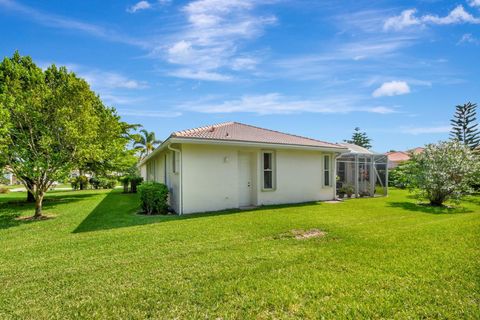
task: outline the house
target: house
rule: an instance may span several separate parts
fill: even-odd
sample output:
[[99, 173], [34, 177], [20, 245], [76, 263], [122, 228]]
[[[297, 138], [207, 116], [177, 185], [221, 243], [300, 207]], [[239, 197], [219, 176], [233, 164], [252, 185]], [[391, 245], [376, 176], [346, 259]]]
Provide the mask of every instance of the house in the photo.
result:
[[349, 150], [340, 145], [234, 122], [228, 122], [173, 133], [158, 147], [139, 163], [141, 174], [146, 181], [154, 181], [165, 183], [170, 191], [170, 206], [179, 214], [183, 214], [264, 205], [292, 203], [334, 199], [336, 195], [335, 187], [336, 157]]
[[388, 152], [384, 155], [387, 155], [388, 159], [388, 167], [391, 169], [396, 167], [401, 163], [409, 160], [410, 159], [410, 155], [406, 152], [400, 151], [391, 151], [393, 152]]
[[410, 160], [412, 154], [413, 155], [419, 154], [424, 151], [424, 147], [416, 147], [416, 148], [405, 151], [394, 151], [385, 153], [385, 155], [387, 155], [389, 162], [388, 168], [393, 168], [397, 167], [400, 163]]

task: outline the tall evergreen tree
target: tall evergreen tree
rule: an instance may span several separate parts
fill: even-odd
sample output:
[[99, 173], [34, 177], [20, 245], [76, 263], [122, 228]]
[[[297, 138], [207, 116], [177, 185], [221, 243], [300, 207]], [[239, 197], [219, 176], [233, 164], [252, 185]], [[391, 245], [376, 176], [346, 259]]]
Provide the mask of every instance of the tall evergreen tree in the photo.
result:
[[452, 138], [457, 140], [461, 142], [467, 146], [472, 150], [476, 148], [480, 145], [480, 132], [478, 128], [478, 123], [475, 123], [476, 119], [476, 112], [477, 104], [473, 104], [469, 102], [463, 105], [457, 105], [454, 117], [451, 121], [452, 129], [450, 135]]
[[352, 138], [349, 140], [345, 140], [343, 141], [349, 143], [353, 144], [369, 149], [372, 147], [371, 142], [372, 141], [367, 135], [365, 132], [360, 132], [360, 127], [355, 127], [353, 135], [352, 133]]

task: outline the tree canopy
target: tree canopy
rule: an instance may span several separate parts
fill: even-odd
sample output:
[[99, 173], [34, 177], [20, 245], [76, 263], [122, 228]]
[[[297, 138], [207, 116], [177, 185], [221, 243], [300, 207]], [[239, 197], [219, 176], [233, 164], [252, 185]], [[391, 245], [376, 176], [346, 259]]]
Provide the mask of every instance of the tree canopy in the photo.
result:
[[343, 141], [349, 143], [353, 144], [369, 149], [372, 147], [371, 142], [372, 141], [367, 135], [365, 132], [361, 132], [359, 127], [356, 127], [353, 132], [352, 137], [350, 140], [345, 140]]
[[407, 186], [419, 197], [429, 200], [430, 204], [436, 206], [441, 205], [448, 200], [458, 200], [464, 195], [472, 191], [472, 186], [477, 178], [480, 168], [480, 162], [478, 158], [469, 148], [459, 141], [454, 140], [427, 145], [423, 152], [418, 154], [413, 154], [411, 159], [406, 167]]
[[33, 195], [36, 201], [36, 210], [35, 217], [41, 217], [43, 196], [53, 182], [66, 178], [73, 169], [93, 164], [113, 168], [115, 160], [125, 151], [128, 140], [129, 125], [121, 121], [114, 108], [106, 107], [85, 81], [63, 67], [51, 66], [44, 71], [35, 65], [31, 58], [27, 56], [22, 57], [17, 51], [11, 58], [5, 58], [0, 64], [0, 132], [2, 133], [0, 143], [0, 157]]
[[135, 145], [134, 143], [134, 148], [140, 152], [140, 158], [142, 158], [147, 155], [154, 150], [156, 146], [162, 142], [162, 141], [156, 139], [155, 134], [154, 132], [150, 132], [144, 129], [142, 129], [139, 134], [134, 135]]
[[463, 105], [457, 105], [455, 114], [453, 119], [451, 120], [452, 128], [450, 135], [452, 138], [457, 140], [463, 143], [471, 149], [473, 150], [480, 146], [480, 131], [478, 128], [478, 123], [476, 123], [476, 111], [477, 105], [470, 102]]

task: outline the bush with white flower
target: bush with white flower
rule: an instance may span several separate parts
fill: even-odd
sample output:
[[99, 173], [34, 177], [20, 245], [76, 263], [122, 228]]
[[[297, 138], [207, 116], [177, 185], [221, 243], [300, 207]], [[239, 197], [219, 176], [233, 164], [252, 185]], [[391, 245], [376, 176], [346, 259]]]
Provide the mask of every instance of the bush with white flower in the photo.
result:
[[458, 201], [463, 196], [473, 191], [471, 187], [479, 173], [480, 167], [480, 160], [478, 156], [463, 144], [457, 141], [444, 141], [437, 144], [431, 144], [427, 145], [423, 152], [412, 156], [411, 163], [408, 169], [408, 187], [415, 192], [419, 198], [426, 199], [434, 206], [441, 206], [445, 201], [449, 200]]

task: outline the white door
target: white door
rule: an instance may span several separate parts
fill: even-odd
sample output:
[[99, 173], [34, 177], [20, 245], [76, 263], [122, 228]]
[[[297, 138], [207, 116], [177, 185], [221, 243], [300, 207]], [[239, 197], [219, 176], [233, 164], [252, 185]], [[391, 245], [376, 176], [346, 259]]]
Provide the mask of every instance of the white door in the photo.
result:
[[251, 158], [251, 154], [247, 153], [239, 152], [238, 160], [239, 172], [239, 206], [248, 206], [252, 205], [252, 181]]

